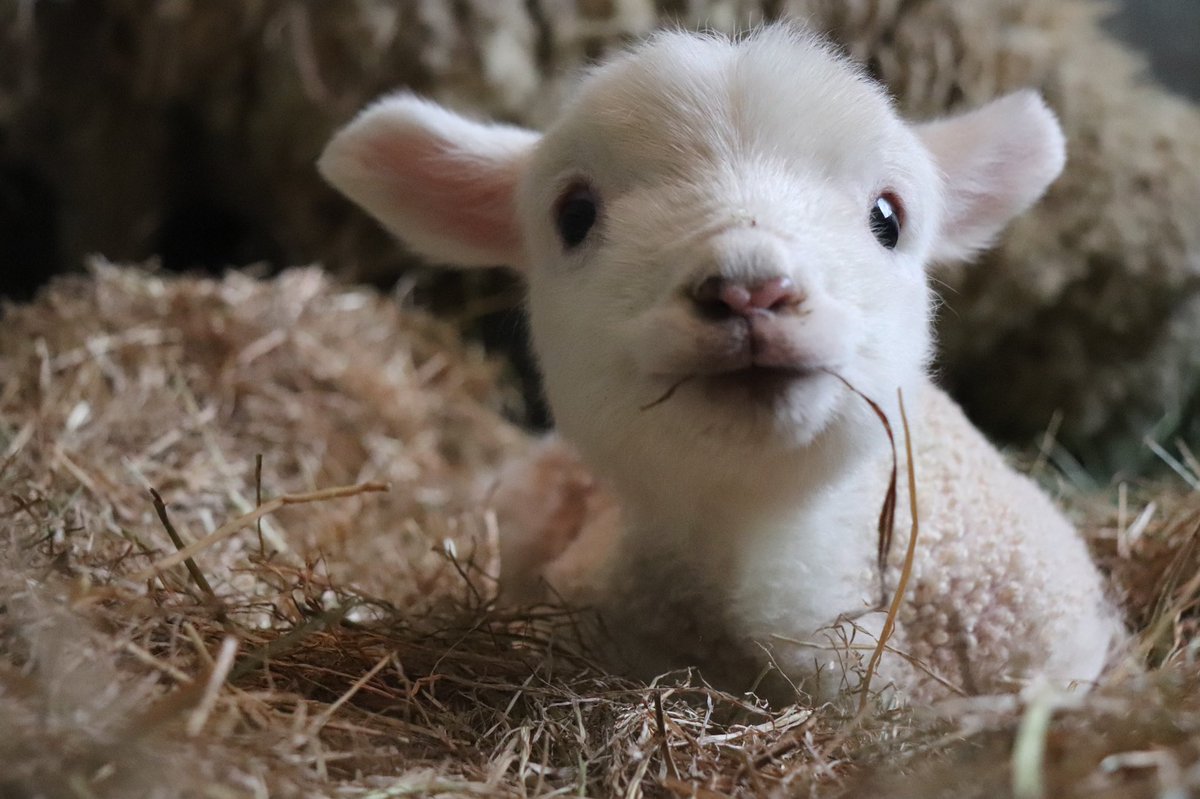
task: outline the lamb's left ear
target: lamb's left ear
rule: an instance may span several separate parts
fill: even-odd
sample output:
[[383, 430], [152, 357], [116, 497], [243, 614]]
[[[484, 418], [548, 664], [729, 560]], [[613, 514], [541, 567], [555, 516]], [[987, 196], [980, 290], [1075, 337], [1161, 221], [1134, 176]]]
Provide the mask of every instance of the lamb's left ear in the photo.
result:
[[945, 203], [943, 219], [932, 257], [937, 261], [959, 260], [988, 245], [1010, 220], [1032, 205], [1062, 171], [1066, 157], [1064, 137], [1056, 118], [1036, 91], [1024, 90], [993, 101], [978, 110], [918, 126], [918, 133], [943, 175]]
[[521, 269], [525, 259], [516, 212], [516, 188], [539, 136], [533, 132], [509, 126], [476, 122], [411, 94], [399, 94], [370, 106], [334, 136], [318, 161], [318, 169], [327, 181], [379, 220], [417, 253], [438, 263], [467, 266], [505, 265]]

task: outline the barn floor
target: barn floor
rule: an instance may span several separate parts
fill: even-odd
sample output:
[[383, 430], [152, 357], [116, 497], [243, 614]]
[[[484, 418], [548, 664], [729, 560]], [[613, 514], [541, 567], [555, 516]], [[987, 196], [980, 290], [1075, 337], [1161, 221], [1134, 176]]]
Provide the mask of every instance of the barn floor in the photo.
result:
[[[768, 709], [680, 673], [649, 687], [606, 675], [574, 643], [571, 614], [551, 607], [508, 616], [494, 609], [496, 531], [484, 499], [496, 468], [531, 442], [497, 412], [507, 401], [498, 369], [438, 322], [373, 292], [335, 286], [317, 270], [295, 270], [271, 281], [172, 278], [96, 262], [89, 276], [59, 280], [30, 305], [5, 308], [0, 317], [0, 763], [0, 797], [519, 796], [1112, 797], [1186, 796], [1200, 790], [1200, 646], [1196, 634], [1200, 593], [1200, 495], [1181, 478], [1085, 496], [1062, 485], [1137, 632], [1137, 650], [1090, 695], [962, 699], [924, 710], [886, 710], [874, 704]], [[1177, 464], [1187, 478], [1200, 481], [1200, 465], [1184, 448]]]

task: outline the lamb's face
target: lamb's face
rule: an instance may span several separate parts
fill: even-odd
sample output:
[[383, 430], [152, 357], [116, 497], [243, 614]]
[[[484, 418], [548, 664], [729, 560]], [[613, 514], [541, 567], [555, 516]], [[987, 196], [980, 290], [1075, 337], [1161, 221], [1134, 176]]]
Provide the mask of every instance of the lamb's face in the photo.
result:
[[528, 260], [534, 338], [558, 424], [585, 447], [628, 463], [640, 450], [797, 450], [808, 446], [832, 425], [856, 425], [882, 436], [878, 423], [838, 376], [886, 406], [922, 373], [929, 349], [929, 294], [924, 267], [940, 211], [940, 189], [930, 155], [877, 88], [819, 45], [783, 30], [740, 43], [670, 34], [598, 72], [539, 146], [522, 185], [519, 203]]

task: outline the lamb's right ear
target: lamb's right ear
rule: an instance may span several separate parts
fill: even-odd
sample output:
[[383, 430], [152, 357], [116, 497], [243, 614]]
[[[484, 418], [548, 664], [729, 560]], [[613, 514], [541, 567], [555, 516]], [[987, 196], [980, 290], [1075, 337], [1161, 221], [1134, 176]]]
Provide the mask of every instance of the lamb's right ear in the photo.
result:
[[539, 135], [514, 127], [472, 121], [435, 104], [407, 93], [388, 97], [367, 108], [333, 137], [318, 161], [318, 170], [328, 182], [370, 213], [419, 254], [437, 262], [467, 266], [505, 265], [522, 269], [525, 259], [516, 212], [516, 188]]

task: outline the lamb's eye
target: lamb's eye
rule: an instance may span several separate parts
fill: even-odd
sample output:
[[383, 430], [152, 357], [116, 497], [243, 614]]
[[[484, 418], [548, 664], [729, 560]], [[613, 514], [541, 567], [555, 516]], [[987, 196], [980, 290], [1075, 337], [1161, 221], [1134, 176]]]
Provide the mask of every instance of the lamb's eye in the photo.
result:
[[901, 228], [901, 210], [898, 198], [889, 192], [876, 199], [871, 209], [869, 222], [871, 231], [882, 246], [888, 249], [894, 249], [898, 244]]
[[555, 217], [557, 230], [565, 248], [571, 249], [582, 243], [596, 222], [597, 216], [597, 200], [593, 189], [586, 184], [578, 183], [568, 188], [558, 200], [555, 211]]

